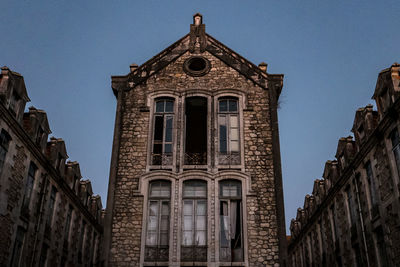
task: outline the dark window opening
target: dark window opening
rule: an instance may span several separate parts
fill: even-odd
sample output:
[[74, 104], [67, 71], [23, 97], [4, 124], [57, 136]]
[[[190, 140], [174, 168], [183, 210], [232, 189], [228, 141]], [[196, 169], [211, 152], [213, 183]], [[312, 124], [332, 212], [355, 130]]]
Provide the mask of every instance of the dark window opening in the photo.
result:
[[206, 67], [206, 61], [202, 58], [193, 58], [189, 61], [189, 65], [188, 66], [190, 70], [197, 71], [201, 71], [205, 69]]
[[185, 165], [203, 165], [207, 164], [207, 99], [202, 97], [191, 97], [186, 100], [186, 132], [185, 155]]
[[14, 267], [15, 266], [19, 266], [20, 264], [22, 253], [24, 242], [25, 235], [26, 231], [21, 227], [18, 227], [17, 230], [16, 236], [13, 249], [10, 266]]

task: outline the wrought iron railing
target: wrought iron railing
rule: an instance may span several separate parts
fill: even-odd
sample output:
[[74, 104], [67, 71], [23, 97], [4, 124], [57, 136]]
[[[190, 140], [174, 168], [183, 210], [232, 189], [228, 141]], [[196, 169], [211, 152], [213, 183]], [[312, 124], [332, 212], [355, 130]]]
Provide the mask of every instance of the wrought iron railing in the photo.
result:
[[218, 164], [221, 165], [240, 165], [241, 162], [240, 157], [240, 153], [238, 152], [233, 152], [229, 153], [219, 153], [218, 158]]
[[181, 249], [181, 261], [185, 262], [189, 261], [198, 262], [206, 262], [207, 260], [207, 246], [182, 246]]
[[206, 152], [202, 153], [198, 153], [186, 152], [184, 155], [184, 164], [187, 165], [207, 165], [207, 154]]
[[160, 261], [168, 261], [169, 259], [169, 247], [167, 246], [146, 246], [145, 251], [145, 261], [149, 261], [153, 262]]
[[162, 154], [153, 153], [152, 156], [152, 165], [162, 165], [167, 166], [172, 165], [173, 161], [173, 158], [172, 153], [160, 153]]

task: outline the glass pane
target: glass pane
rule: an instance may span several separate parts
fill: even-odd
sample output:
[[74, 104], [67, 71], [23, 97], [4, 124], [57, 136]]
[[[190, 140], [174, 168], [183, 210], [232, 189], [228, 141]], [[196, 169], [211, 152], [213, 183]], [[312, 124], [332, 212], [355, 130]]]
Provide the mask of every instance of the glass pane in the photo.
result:
[[168, 233], [161, 233], [160, 236], [160, 245], [163, 246], [167, 246], [168, 244], [169, 239], [168, 237]]
[[195, 245], [198, 246], [205, 246], [206, 244], [206, 231], [197, 231], [196, 234], [195, 241]]
[[164, 147], [164, 153], [172, 153], [172, 144], [165, 144]]
[[164, 112], [164, 100], [156, 102], [156, 112]]
[[183, 221], [183, 230], [188, 230], [192, 231], [193, 229], [193, 222], [192, 215], [188, 215], [186, 216], [185, 214]]
[[188, 201], [184, 201], [184, 207], [183, 211], [184, 215], [192, 215], [193, 213], [193, 207], [192, 200], [186, 200]]
[[162, 145], [160, 144], [154, 144], [153, 149], [153, 153], [156, 154], [161, 154], [162, 152]]
[[239, 139], [238, 136], [238, 129], [236, 128], [231, 128], [230, 131], [230, 135], [231, 133], [230, 137], [232, 137], [229, 139], [233, 140], [237, 140]]
[[169, 216], [169, 203], [167, 202], [163, 202], [162, 204], [161, 215]]
[[173, 112], [173, 103], [174, 105], [173, 101], [166, 101], [165, 112]]
[[235, 100], [229, 100], [229, 111], [233, 112], [237, 111], [237, 101]]
[[224, 181], [220, 183], [220, 194], [225, 197], [240, 197], [241, 195], [241, 183], [238, 181]]
[[163, 137], [163, 130], [164, 126], [163, 117], [161, 116], [156, 116], [155, 119], [154, 140], [155, 141], [162, 141]]
[[197, 182], [195, 185], [195, 196], [198, 197], [206, 197], [207, 195], [206, 183], [204, 182]]
[[[161, 182], [160, 187], [160, 195], [158, 196], [163, 197], [169, 197], [170, 195], [170, 184], [166, 182]], [[168, 209], [168, 206], [167, 207]]]
[[157, 245], [156, 240], [157, 240], [157, 236], [156, 232], [153, 231], [149, 231], [147, 232], [146, 245]]
[[148, 225], [148, 230], [157, 230], [157, 217], [155, 216], [149, 216]]
[[238, 141], [231, 141], [231, 152], [238, 152], [239, 150], [239, 145]]
[[199, 200], [198, 202], [197, 200], [197, 215], [206, 215], [206, 203], [207, 205], [206, 201]]
[[165, 142], [172, 142], [172, 126], [173, 118], [170, 116], [168, 116], [166, 120], [166, 129], [165, 138]]
[[227, 127], [223, 125], [220, 125], [220, 152], [222, 153], [226, 153], [227, 151]]
[[220, 236], [220, 246], [223, 247], [228, 247], [229, 245], [228, 238], [229, 240], [229, 226], [228, 207], [228, 203], [224, 201], [221, 201], [220, 204], [220, 229], [221, 227]]
[[227, 100], [221, 100], [219, 103], [219, 111], [222, 112], [226, 112], [227, 110]]
[[182, 243], [184, 246], [188, 246], [192, 245], [193, 241], [193, 235], [192, 231], [183, 231], [183, 238]]
[[196, 220], [196, 230], [206, 230], [206, 216], [204, 215], [197, 215]]
[[160, 230], [161, 231], [168, 231], [169, 227], [169, 216], [164, 216], [166, 215], [162, 216], [161, 215]]
[[230, 126], [234, 128], [237, 128], [238, 126], [238, 116], [234, 115], [230, 115]]

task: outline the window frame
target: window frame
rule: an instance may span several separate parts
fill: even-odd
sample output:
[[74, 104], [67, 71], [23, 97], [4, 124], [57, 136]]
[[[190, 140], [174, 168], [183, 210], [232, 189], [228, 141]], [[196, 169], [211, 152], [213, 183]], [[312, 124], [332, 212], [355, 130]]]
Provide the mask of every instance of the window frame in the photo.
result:
[[24, 191], [21, 207], [21, 214], [25, 215], [29, 215], [29, 207], [32, 200], [32, 195], [34, 190], [36, 177], [38, 172], [38, 168], [36, 164], [35, 163], [31, 161], [29, 165], [28, 170], [27, 178], [25, 182]]
[[[148, 161], [148, 165], [153, 169], [164, 169], [162, 168], [171, 169], [175, 164], [175, 160], [176, 132], [177, 108], [178, 102], [175, 97], [167, 96], [158, 96], [154, 98], [151, 104], [152, 110], [151, 114], [150, 127], [150, 140], [148, 150], [149, 157]], [[156, 129], [156, 125], [157, 117], [162, 117], [163, 122], [162, 133], [162, 141], [155, 140]], [[171, 130], [171, 141], [166, 141], [167, 133], [166, 135], [167, 121], [168, 117], [172, 117]], [[157, 103], [164, 102], [164, 107], [163, 112], [157, 111]], [[161, 153], [156, 153], [154, 148], [154, 144], [161, 145]], [[166, 111], [166, 102], [172, 102], [172, 111]], [[160, 164], [155, 164], [154, 156], [159, 155]], [[165, 145], [171, 145], [171, 152], [165, 152]]]
[[[244, 124], [243, 120], [244, 116], [244, 111], [248, 108], [246, 103], [247, 99], [246, 93], [239, 90], [227, 90], [214, 96], [213, 99], [214, 106], [213, 107], [214, 115], [213, 113], [214, 127], [214, 134], [213, 139], [214, 145], [213, 152], [215, 156], [214, 159], [214, 165], [218, 170], [231, 169], [245, 170], [244, 161]], [[219, 138], [220, 133], [218, 120], [219, 116], [219, 101], [225, 99], [230, 99], [237, 100], [238, 128], [238, 140], [239, 152], [237, 157], [239, 158], [237, 164], [232, 164], [230, 160], [228, 160], [227, 164], [221, 164], [219, 158], [220, 143]]]
[[[188, 179], [182, 182], [182, 212], [181, 235], [181, 261], [185, 262], [189, 261], [198, 262], [203, 262], [207, 261], [208, 247], [208, 211], [209, 207], [208, 198], [208, 180], [199, 179], [193, 178], [195, 179]], [[192, 240], [191, 244], [184, 244], [185, 233], [185, 216], [191, 216], [191, 226], [190, 230], [192, 233]], [[194, 191], [194, 195], [185, 195], [185, 187], [191, 184], [194, 187], [204, 187], [205, 193], [203, 196], [196, 196], [196, 191]], [[200, 245], [195, 243], [196, 237], [199, 232], [204, 232], [204, 244]], [[205, 216], [204, 226], [204, 230], [199, 229], [197, 224], [199, 216]], [[185, 202], [188, 202], [191, 201], [191, 214], [185, 215]], [[203, 202], [205, 206], [204, 214], [198, 214], [199, 208], [199, 202]], [[193, 255], [190, 257], [187, 255], [191, 253]]]
[[[169, 256], [171, 231], [170, 227], [171, 225], [171, 216], [173, 200], [172, 197], [172, 193], [173, 185], [171, 181], [164, 179], [155, 179], [150, 181], [149, 181], [147, 190], [148, 198], [147, 196], [146, 212], [143, 217], [145, 225], [144, 230], [143, 237], [144, 261], [147, 262], [164, 262], [169, 260]], [[157, 205], [157, 211], [156, 218], [157, 222], [156, 231], [156, 244], [148, 244], [149, 225], [150, 221], [150, 216], [155, 216], [150, 214], [150, 210], [151, 202], [155, 202]], [[168, 224], [163, 231], [167, 231], [167, 244], [161, 244], [161, 226], [162, 216], [166, 216], [166, 214], [162, 214], [163, 204], [167, 203], [168, 207], [168, 215], [167, 219]], [[163, 182], [165, 187], [167, 184], [169, 188], [169, 196], [152, 196], [152, 187], [157, 184], [158, 182], [161, 188]], [[156, 255], [154, 257], [152, 253]]]
[[[246, 216], [244, 210], [244, 205], [245, 201], [244, 190], [243, 190], [245, 185], [243, 180], [232, 179], [225, 179], [219, 180], [216, 184], [217, 193], [216, 195], [217, 199], [216, 204], [216, 209], [217, 215], [215, 224], [219, 226], [218, 237], [218, 250], [219, 256], [218, 260], [225, 263], [228, 262], [246, 262], [246, 244], [247, 240], [246, 233]], [[223, 233], [222, 230], [222, 220], [221, 214], [222, 210], [222, 202], [228, 203], [227, 209], [229, 221], [231, 221], [231, 203], [236, 201], [237, 205], [236, 212], [239, 208], [239, 214], [235, 214], [237, 219], [239, 216], [240, 224], [240, 239], [241, 245], [240, 247], [241, 251], [240, 260], [233, 260], [233, 249], [229, 243], [228, 246], [222, 246], [222, 242], [221, 237]], [[223, 193], [222, 186], [227, 183], [231, 183], [239, 185], [238, 191], [238, 196], [224, 196]], [[222, 249], [230, 249], [230, 260], [228, 260], [222, 256]], [[235, 227], [235, 231], [237, 231], [237, 227]], [[226, 242], [233, 241], [231, 239]], [[230, 223], [228, 227], [231, 227]], [[237, 223], [237, 220], [234, 221]]]

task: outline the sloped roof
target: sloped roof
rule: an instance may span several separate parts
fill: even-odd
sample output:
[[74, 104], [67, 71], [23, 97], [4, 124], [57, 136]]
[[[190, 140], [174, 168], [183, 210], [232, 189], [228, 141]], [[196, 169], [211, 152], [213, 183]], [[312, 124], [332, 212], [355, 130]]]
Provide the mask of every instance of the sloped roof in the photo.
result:
[[[144, 82], [150, 77], [166, 67], [188, 51], [193, 52], [193, 35], [199, 33], [193, 33], [194, 29], [196, 26], [192, 24], [190, 33], [186, 35], [144, 63], [135, 70], [128, 74], [123, 76], [112, 76], [112, 88], [115, 95], [117, 91], [122, 89], [129, 90]], [[198, 36], [202, 37], [201, 45], [205, 46], [203, 50], [208, 52], [235, 70], [261, 87], [267, 89], [269, 81], [274, 81], [277, 86], [273, 86], [276, 88], [276, 94], [279, 98], [283, 84], [283, 74], [269, 74], [261, 69], [257, 66], [220, 42], [210, 35], [205, 33], [205, 25], [201, 24], [199, 30], [204, 32]], [[127, 83], [130, 85], [128, 89]]]

